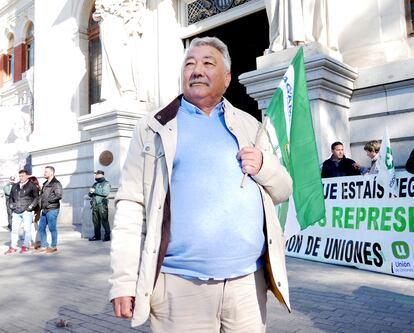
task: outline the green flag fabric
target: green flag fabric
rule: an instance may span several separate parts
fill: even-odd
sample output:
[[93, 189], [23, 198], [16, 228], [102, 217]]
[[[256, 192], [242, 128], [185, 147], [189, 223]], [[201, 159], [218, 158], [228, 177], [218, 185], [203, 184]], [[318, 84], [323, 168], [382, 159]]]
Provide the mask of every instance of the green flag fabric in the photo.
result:
[[325, 209], [323, 191], [318, 156], [313, 127], [307, 88], [303, 49], [301, 46], [282, 79], [279, 86], [275, 92], [265, 114], [270, 121], [265, 119], [265, 127], [278, 155], [279, 148], [282, 161], [293, 179], [293, 199], [289, 198], [289, 203], [283, 203], [279, 210], [279, 216], [287, 239], [309, 226], [325, 218]]

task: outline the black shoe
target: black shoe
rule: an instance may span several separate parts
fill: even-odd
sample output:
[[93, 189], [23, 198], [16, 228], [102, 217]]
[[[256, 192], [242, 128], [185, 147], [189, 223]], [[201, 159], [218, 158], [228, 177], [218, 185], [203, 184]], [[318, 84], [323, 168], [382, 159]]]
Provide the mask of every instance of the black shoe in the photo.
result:
[[100, 238], [98, 238], [94, 236], [94, 237], [89, 238], [88, 240], [91, 241], [97, 241], [102, 239]]
[[110, 236], [106, 236], [103, 238], [103, 242], [110, 241]]

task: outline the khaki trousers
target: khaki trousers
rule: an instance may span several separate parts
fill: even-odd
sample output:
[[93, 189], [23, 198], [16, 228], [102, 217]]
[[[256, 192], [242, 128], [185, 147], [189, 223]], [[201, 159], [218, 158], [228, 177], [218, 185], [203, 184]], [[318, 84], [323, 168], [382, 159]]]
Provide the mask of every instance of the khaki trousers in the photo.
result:
[[230, 333], [264, 333], [266, 320], [267, 285], [264, 276], [263, 268], [254, 273], [241, 277], [217, 281], [212, 280], [204, 281], [196, 279], [189, 280], [176, 275], [160, 273], [151, 300], [150, 328], [153, 333]]

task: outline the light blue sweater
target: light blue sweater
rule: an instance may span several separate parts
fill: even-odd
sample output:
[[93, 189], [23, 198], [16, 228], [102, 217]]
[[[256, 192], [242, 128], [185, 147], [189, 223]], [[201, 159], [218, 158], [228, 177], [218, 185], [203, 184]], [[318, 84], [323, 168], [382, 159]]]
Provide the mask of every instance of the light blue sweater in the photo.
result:
[[193, 105], [183, 99], [177, 115], [178, 136], [176, 153], [173, 166], [171, 190], [171, 238], [161, 271], [168, 273], [203, 279], [213, 278], [220, 279], [242, 276], [253, 272], [262, 266], [260, 258], [264, 251], [265, 240], [263, 230], [264, 221], [262, 200], [258, 186], [249, 176], [244, 187], [240, 188], [243, 175], [240, 164], [236, 157], [239, 147], [236, 139], [228, 130], [224, 121], [223, 103], [218, 104], [208, 117]]

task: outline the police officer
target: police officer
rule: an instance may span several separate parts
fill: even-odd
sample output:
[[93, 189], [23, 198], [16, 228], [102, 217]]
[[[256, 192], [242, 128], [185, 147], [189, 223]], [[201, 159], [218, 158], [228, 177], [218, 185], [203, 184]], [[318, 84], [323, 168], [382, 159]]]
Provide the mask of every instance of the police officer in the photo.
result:
[[105, 235], [103, 241], [110, 241], [110, 229], [108, 217], [108, 198], [111, 188], [110, 183], [105, 179], [104, 175], [104, 171], [98, 169], [95, 173], [95, 182], [91, 188], [88, 195], [91, 197], [92, 212], [92, 216], [94, 227], [94, 236], [88, 239], [91, 241], [101, 240], [101, 224], [105, 231]]

